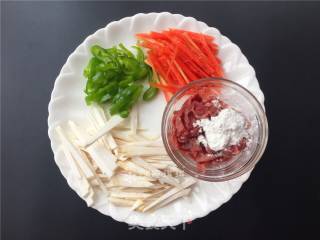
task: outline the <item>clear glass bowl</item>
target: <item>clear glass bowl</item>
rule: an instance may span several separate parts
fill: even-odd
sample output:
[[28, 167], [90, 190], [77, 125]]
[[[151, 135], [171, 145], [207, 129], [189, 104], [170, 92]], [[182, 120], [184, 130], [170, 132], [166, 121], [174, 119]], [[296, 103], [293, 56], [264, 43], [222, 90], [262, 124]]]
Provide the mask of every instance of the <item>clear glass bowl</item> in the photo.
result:
[[[196, 178], [212, 182], [225, 181], [238, 177], [252, 169], [259, 160], [264, 152], [267, 143], [268, 135], [268, 122], [263, 107], [254, 96], [247, 89], [232, 81], [224, 79], [212, 78], [206, 78], [189, 83], [175, 94], [168, 103], [165, 109], [162, 120], [162, 138], [167, 152], [172, 159], [177, 165], [180, 168], [190, 175]], [[173, 113], [181, 108], [183, 104], [195, 91], [202, 87], [211, 87], [216, 89], [220, 89], [219, 98], [233, 108], [241, 112], [251, 124], [250, 131], [252, 138], [245, 150], [231, 159], [223, 162], [211, 164], [204, 169], [199, 169], [195, 160], [191, 159], [183, 154], [177, 149], [176, 150], [171, 142], [172, 121]]]

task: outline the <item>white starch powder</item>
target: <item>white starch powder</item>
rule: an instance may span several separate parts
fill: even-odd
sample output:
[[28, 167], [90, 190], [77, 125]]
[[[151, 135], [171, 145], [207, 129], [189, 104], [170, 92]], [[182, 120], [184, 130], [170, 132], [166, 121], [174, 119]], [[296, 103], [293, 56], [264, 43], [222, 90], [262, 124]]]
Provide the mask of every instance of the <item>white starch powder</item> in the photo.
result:
[[247, 123], [246, 118], [242, 114], [231, 108], [227, 108], [220, 111], [218, 115], [209, 119], [201, 119], [196, 121], [194, 125], [200, 127], [203, 134], [198, 136], [198, 141], [204, 145], [215, 151], [223, 150], [225, 148], [229, 146], [238, 144], [241, 139], [245, 137], [248, 138]]

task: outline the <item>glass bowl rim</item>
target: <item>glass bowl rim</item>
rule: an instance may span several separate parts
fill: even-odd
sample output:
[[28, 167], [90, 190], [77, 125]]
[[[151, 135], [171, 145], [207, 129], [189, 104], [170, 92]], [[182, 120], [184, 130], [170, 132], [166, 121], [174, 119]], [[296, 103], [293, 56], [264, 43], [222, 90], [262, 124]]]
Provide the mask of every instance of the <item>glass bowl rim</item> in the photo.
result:
[[[234, 81], [222, 78], [210, 77], [196, 80], [189, 83], [185, 86], [180, 89], [173, 95], [169, 101], [166, 106], [162, 117], [161, 130], [162, 141], [163, 141], [166, 151], [169, 156], [175, 163], [178, 167], [188, 174], [198, 179], [207, 181], [212, 182], [218, 182], [227, 181], [239, 177], [244, 174], [252, 170], [255, 165], [261, 158], [266, 148], [267, 143], [269, 134], [268, 123], [264, 107], [254, 95], [247, 89], [245, 87]], [[213, 83], [226, 83], [228, 87], [233, 85], [237, 88], [239, 88], [249, 96], [243, 96], [246, 98], [251, 98], [254, 103], [250, 103], [253, 105], [255, 103], [257, 107], [258, 122], [261, 126], [259, 129], [259, 135], [261, 135], [262, 141], [258, 143], [251, 157], [247, 160], [245, 164], [238, 169], [233, 173], [229, 175], [222, 176], [218, 176], [202, 175], [189, 169], [182, 163], [185, 160], [179, 161], [178, 157], [172, 152], [168, 139], [167, 134], [167, 127], [169, 115], [170, 110], [174, 105], [176, 98], [180, 96], [185, 92], [195, 86], [200, 85], [207, 82]], [[238, 89], [233, 89], [238, 92]], [[244, 93], [239, 93], [242, 95]]]

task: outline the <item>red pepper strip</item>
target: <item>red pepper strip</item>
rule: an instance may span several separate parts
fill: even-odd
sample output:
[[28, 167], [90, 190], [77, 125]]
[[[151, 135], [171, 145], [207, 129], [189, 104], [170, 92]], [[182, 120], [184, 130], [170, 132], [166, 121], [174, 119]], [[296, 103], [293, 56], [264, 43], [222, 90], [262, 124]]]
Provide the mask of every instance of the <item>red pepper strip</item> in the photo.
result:
[[169, 66], [169, 64], [167, 62], [167, 58], [165, 56], [161, 55], [160, 57], [158, 56], [154, 56], [153, 51], [149, 56], [151, 62], [155, 62], [155, 67], [158, 71], [161, 76], [172, 83], [178, 82], [174, 80], [177, 78], [169, 78], [166, 73], [168, 72], [167, 70]]
[[[161, 88], [160, 87], [155, 85], [155, 83], [153, 82], [149, 84], [151, 85], [149, 86], [153, 86], [157, 88], [158, 88], [163, 91], [161, 92], [163, 93], [165, 98], [167, 102], [171, 99], [172, 94], [168, 91], [163, 89], [161, 89], [162, 88], [166, 86], [162, 85], [161, 86]], [[164, 80], [160, 77], [159, 79], [161, 83], [163, 81]], [[174, 92], [177, 90], [173, 90]]]
[[[173, 31], [172, 30], [170, 36], [178, 39], [185, 43], [185, 44], [190, 46], [190, 43], [194, 50], [195, 48], [198, 55], [200, 50], [198, 46], [199, 44], [200, 46], [200, 42], [201, 36], [203, 37], [205, 37], [200, 34], [195, 38], [193, 36], [189, 31], [181, 31], [179, 32]], [[211, 39], [210, 41], [212, 41]]]
[[174, 93], [178, 90], [175, 89], [173, 89], [163, 86], [154, 86], [154, 84], [151, 84], [149, 85], [157, 88], [163, 91], [164, 92], [169, 92]]
[[[183, 36], [187, 42], [189, 42], [190, 46], [189, 44], [191, 50], [193, 49], [194, 52], [200, 56], [203, 60], [203, 62], [207, 62], [210, 66], [210, 60], [206, 54], [202, 51], [201, 50], [193, 41], [187, 33], [186, 33], [184, 34], [183, 35]], [[213, 64], [212, 61], [211, 64]], [[213, 68], [215, 67], [213, 66], [212, 66]], [[210, 53], [209, 54], [210, 56]]]
[[214, 40], [214, 37], [211, 36], [206, 34], [198, 33], [197, 33], [190, 31], [179, 29], [170, 29], [169, 31], [175, 32], [178, 33], [188, 33], [193, 39], [197, 39], [201, 37], [202, 36], [203, 36], [207, 39], [205, 40], [212, 41]]
[[199, 47], [202, 46], [202, 41], [204, 40], [208, 45], [212, 43], [211, 42], [206, 40], [205, 38], [200, 38], [198, 39], [192, 39]]
[[[142, 45], [150, 49], [149, 54], [154, 56], [149, 58], [150, 62], [154, 62], [155, 69], [162, 75], [163, 81], [164, 84], [177, 82], [182, 85], [182, 80], [186, 82], [209, 76], [222, 76], [223, 72], [220, 63], [220, 59], [216, 57], [217, 49], [217, 45], [213, 42], [214, 38], [211, 36], [203, 34], [195, 33], [188, 31], [175, 29], [171, 29], [160, 33], [152, 32], [149, 34], [137, 34], [138, 37], [142, 38]], [[173, 61], [175, 61], [174, 71], [171, 70]], [[180, 51], [176, 52], [178, 46]], [[172, 57], [174, 52], [176, 56]], [[184, 60], [188, 58], [188, 62]]]
[[216, 77], [223, 77], [223, 72], [221, 67], [220, 60], [215, 56], [211, 58], [213, 59], [212, 60], [213, 66], [215, 70]]
[[153, 45], [152, 43], [147, 46], [147, 48], [148, 48], [152, 51], [154, 51], [154, 54], [159, 56], [161, 55], [165, 55], [170, 56], [174, 53], [174, 49], [170, 48], [172, 47], [166, 46], [165, 44], [159, 43], [161, 44], [157, 44]]
[[194, 42], [205, 55], [207, 55], [206, 51], [204, 49], [206, 45], [209, 50], [209, 51], [212, 55], [216, 56], [218, 52], [218, 48], [214, 47], [211, 42], [205, 41], [205, 39], [198, 40], [197, 38], [196, 42], [194, 39]]
[[215, 44], [211, 42], [209, 42], [208, 45], [211, 51], [216, 55], [218, 52], [218, 46]]
[[171, 42], [170, 38], [172, 34], [176, 36], [177, 34], [178, 36], [184, 33], [186, 33], [191, 37], [194, 42], [199, 43], [200, 39], [204, 37], [208, 44], [212, 44], [213, 49], [211, 50], [217, 50], [217, 45], [213, 43], [214, 37], [204, 34], [191, 32], [189, 31], [177, 29], [169, 29], [171, 30], [164, 31], [160, 33], [159, 32], [143, 33], [136, 34], [137, 38], [144, 40], [152, 39], [158, 41], [160, 41], [162, 43], [167, 42], [167, 43]]
[[150, 53], [148, 56], [148, 60], [155, 68], [160, 75], [164, 77], [165, 76], [165, 72], [163, 68], [156, 57], [154, 55]]
[[170, 72], [173, 76], [173, 82], [170, 83], [176, 83], [181, 86], [185, 85], [186, 82], [184, 80], [180, 73], [176, 67], [174, 63], [176, 61], [174, 61], [170, 67], [171, 67], [171, 72]]
[[[208, 59], [208, 62], [209, 60], [211, 65], [212, 63], [211, 58], [212, 54], [214, 57], [214, 55], [210, 49], [209, 48], [207, 49], [206, 49], [205, 45], [201, 43], [200, 45], [199, 43], [199, 47], [204, 54], [205, 54]], [[209, 49], [209, 52], [208, 50]]]
[[163, 79], [164, 82], [165, 80], [165, 85], [169, 84], [174, 85], [176, 85], [175, 82], [176, 84], [175, 77], [171, 71], [166, 79]]
[[167, 92], [163, 92], [165, 97], [166, 101], [169, 102], [173, 95], [173, 93]]
[[[149, 38], [143, 40], [143, 41], [147, 41], [160, 46], [164, 49], [161, 50], [165, 50], [169, 52], [174, 51], [173, 47], [170, 44], [170, 40], [166, 38], [167, 39], [152, 38], [150, 35]], [[150, 49], [154, 49], [154, 47], [151, 43], [151, 45], [148, 45], [149, 50]]]
[[142, 47], [150, 49], [152, 51], [159, 51], [164, 47], [160, 45], [159, 44], [148, 41], [143, 41], [143, 42], [139, 44], [139, 46], [143, 46]]
[[173, 87], [171, 85], [169, 86], [170, 85], [165, 85], [157, 83], [155, 83], [151, 82], [150, 85], [151, 86], [161, 89], [163, 91], [168, 92], [172, 92], [172, 93], [176, 92], [179, 88]]
[[150, 37], [156, 40], [157, 39], [158, 39], [162, 40], [167, 41], [169, 40], [165, 34], [157, 32], [151, 32], [150, 35]]
[[210, 62], [215, 70], [215, 72], [217, 75], [221, 75], [221, 73], [218, 68], [219, 68], [219, 63], [217, 63], [216, 58], [210, 50], [208, 45], [207, 44], [207, 43], [203, 37], [202, 41], [204, 48], [205, 53], [207, 54], [208, 58], [210, 61]]
[[197, 72], [200, 72], [203, 74], [201, 75], [209, 75], [209, 74], [206, 70], [202, 68], [200, 64], [198, 59], [194, 59], [194, 58], [191, 53], [187, 51], [189, 50], [182, 49], [184, 48], [180, 46], [179, 47], [181, 50], [179, 54], [182, 59], [188, 59], [188, 62], [192, 63], [192, 65], [197, 66], [195, 67], [200, 70]]
[[185, 38], [186, 41], [189, 42], [190, 46], [194, 48], [199, 54], [203, 54], [199, 48], [187, 33], [182, 34], [182, 37]]
[[175, 48], [175, 50], [172, 56], [170, 61], [169, 68], [168, 68], [166, 76], [165, 75], [166, 79], [167, 79], [172, 67], [173, 63], [174, 59], [175, 60], [177, 53], [177, 48]]
[[136, 34], [136, 37], [143, 40], [151, 40], [151, 39], [155, 41], [160, 41], [164, 42], [165, 40], [167, 43], [168, 39], [164, 34], [156, 32], [150, 32], [152, 33], [144, 34]]
[[162, 48], [166, 46], [162, 43], [158, 41], [156, 41], [152, 39], [146, 39], [148, 40], [144, 40], [143, 43], [143, 44], [147, 45], [145, 46], [151, 50], [156, 50], [157, 48], [157, 50]]
[[182, 81], [181, 78], [178, 74], [178, 77], [176, 71], [174, 68], [174, 67], [173, 65], [172, 69], [169, 74], [167, 78], [164, 77], [165, 80], [167, 84], [180, 85], [178, 86], [183, 85], [185, 84], [182, 78]]
[[185, 63], [187, 67], [189, 67], [191, 71], [192, 71], [201, 78], [208, 77], [211, 75], [205, 72], [200, 68], [195, 63], [191, 61], [186, 61]]
[[198, 76], [189, 69], [190, 68], [186, 66], [184, 62], [179, 59], [175, 60], [177, 61], [177, 65], [178, 63], [179, 65], [183, 70], [185, 74], [189, 80], [190, 81], [196, 80], [200, 78], [202, 78]]
[[[195, 39], [197, 40], [195, 41], [193, 41], [190, 37], [191, 34], [189, 33], [184, 35], [187, 36], [187, 37], [190, 43], [192, 43], [193, 46], [196, 47], [198, 46], [198, 50], [204, 54], [205, 53], [206, 53], [205, 55], [211, 60], [214, 58], [217, 53], [218, 49], [218, 46], [211, 41], [207, 41], [209, 40], [205, 38], [205, 35], [201, 34], [197, 35], [200, 37]], [[203, 50], [203, 49], [199, 49], [202, 47], [200, 46], [204, 46], [204, 51], [200, 51]], [[215, 61], [212, 61], [213, 65]], [[198, 45], [196, 44], [197, 42], [198, 44]]]
[[155, 84], [153, 83], [149, 85], [155, 87], [159, 89], [163, 92], [164, 96], [165, 97], [167, 101], [169, 101], [172, 95], [173, 94], [178, 91], [176, 90], [178, 89], [173, 89], [162, 85], [160, 86], [155, 86]]
[[165, 98], [166, 102], [170, 102], [169, 101], [171, 97], [170, 97], [168, 92], [163, 92], [163, 94]]
[[150, 49], [152, 49], [157, 46], [165, 47], [166, 45], [164, 42], [152, 39], [153, 38], [147, 38], [149, 39], [144, 39], [143, 42], [147, 42], [152, 44], [154, 45], [150, 45]]
[[[167, 45], [168, 45], [168, 40], [166, 38], [164, 39], [155, 38], [153, 37], [149, 34], [136, 34], [137, 38], [143, 42], [154, 43], [152, 44], [161, 45], [163, 47]], [[154, 46], [153, 45], [149, 45], [148, 47], [149, 49], [153, 49]]]
[[221, 62], [220, 58], [216, 57], [216, 59], [220, 66], [221, 66]]
[[148, 38], [149, 38], [150, 34], [148, 33], [139, 33], [135, 35], [137, 38], [145, 40], [143, 39]]
[[160, 74], [159, 78], [159, 82], [163, 85], [167, 85], [168, 84], [166, 80], [162, 77], [161, 76]]
[[182, 77], [184, 81], [182, 84], [182, 87], [186, 82], [186, 84], [190, 82], [190, 78], [189, 80], [188, 78], [183, 71], [177, 62], [178, 61], [174, 61], [174, 64], [177, 69]]
[[188, 58], [190, 59], [200, 68], [209, 75], [213, 74], [214, 70], [209, 64], [203, 61], [201, 61], [201, 58], [200, 58], [196, 55], [190, 51], [190, 49], [185, 46], [186, 45], [180, 43], [179, 46], [180, 50], [181, 48], [181, 53], [184, 53], [182, 54], [187, 55], [186, 58], [187, 60]]
[[180, 86], [184, 86], [186, 83], [182, 76], [181, 75], [177, 70], [175, 66], [173, 66], [173, 70], [172, 73], [174, 76], [174, 77], [177, 81]]
[[200, 55], [206, 59], [205, 61], [209, 63], [207, 64], [210, 64], [214, 70], [214, 73], [210, 76], [221, 76], [221, 71], [219, 71], [218, 65], [215, 57], [210, 51], [204, 38], [203, 41], [206, 52], [206, 54], [198, 48], [198, 47], [186, 33], [185, 36], [191, 44], [191, 46], [192, 46], [198, 50], [200, 54], [198, 55]]

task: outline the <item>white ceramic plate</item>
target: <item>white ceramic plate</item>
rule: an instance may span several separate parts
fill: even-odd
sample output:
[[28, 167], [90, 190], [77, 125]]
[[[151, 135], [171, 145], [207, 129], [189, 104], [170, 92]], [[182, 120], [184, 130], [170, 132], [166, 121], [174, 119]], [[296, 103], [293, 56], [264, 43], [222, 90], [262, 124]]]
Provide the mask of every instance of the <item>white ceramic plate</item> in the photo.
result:
[[[100, 29], [90, 36], [70, 55], [56, 80], [49, 105], [48, 131], [55, 160], [61, 172], [72, 189], [78, 193], [78, 185], [62, 152], [60, 144], [53, 130], [56, 125], [60, 124], [64, 125], [67, 120], [72, 120], [80, 124], [87, 124], [86, 116], [87, 108], [85, 104], [83, 91], [86, 80], [83, 76], [83, 70], [91, 56], [89, 49], [95, 43], [107, 48], [120, 43], [130, 46], [136, 44], [135, 33], [153, 31], [159, 31], [169, 28], [179, 28], [212, 35], [219, 47], [219, 56], [222, 61], [226, 78], [235, 81], [250, 90], [263, 105], [264, 98], [255, 75], [255, 71], [237, 46], [219, 32], [216, 28], [208, 27], [205, 23], [198, 21], [191, 17], [185, 17], [181, 15], [164, 12], [160, 13], [138, 14], [132, 17], [127, 17], [109, 24], [104, 28]], [[199, 181], [194, 188], [191, 195], [152, 213], [139, 213], [135, 212], [127, 216], [127, 209], [115, 206], [109, 203], [106, 197], [99, 192], [93, 207], [102, 213], [115, 219], [132, 225], [151, 226], [172, 226], [204, 216], [211, 212], [230, 199], [232, 195], [238, 191], [243, 183], [249, 177], [249, 173], [228, 182], [214, 183]], [[162, 114], [166, 103], [163, 97], [160, 93], [154, 102], [144, 103], [139, 106], [140, 116], [140, 122], [146, 127], [150, 128], [152, 132], [159, 133]]]

